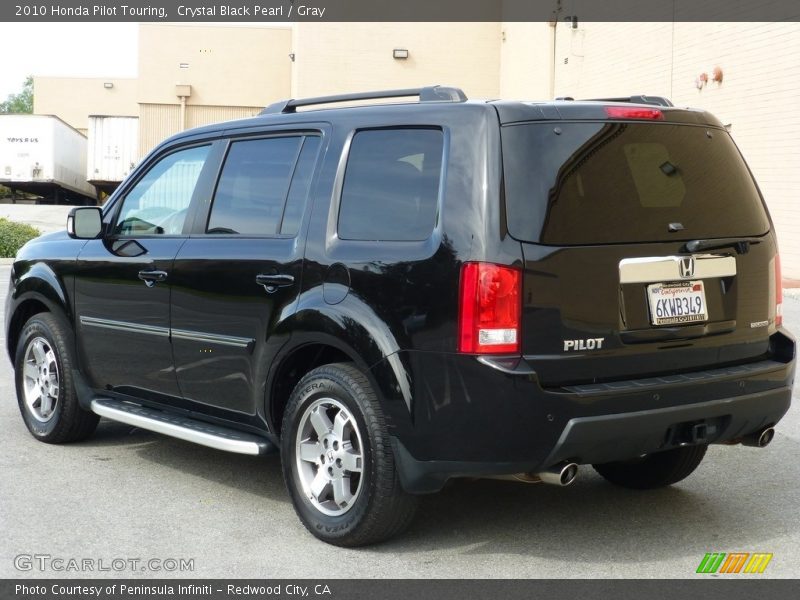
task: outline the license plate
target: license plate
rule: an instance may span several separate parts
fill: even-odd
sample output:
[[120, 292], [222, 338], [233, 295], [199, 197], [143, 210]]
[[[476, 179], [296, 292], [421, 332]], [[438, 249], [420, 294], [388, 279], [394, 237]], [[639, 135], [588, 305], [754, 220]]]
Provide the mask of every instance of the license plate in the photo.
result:
[[663, 325], [686, 324], [707, 321], [706, 300], [702, 281], [686, 281], [683, 282], [650, 284], [647, 289], [650, 308], [651, 321], [653, 325]]

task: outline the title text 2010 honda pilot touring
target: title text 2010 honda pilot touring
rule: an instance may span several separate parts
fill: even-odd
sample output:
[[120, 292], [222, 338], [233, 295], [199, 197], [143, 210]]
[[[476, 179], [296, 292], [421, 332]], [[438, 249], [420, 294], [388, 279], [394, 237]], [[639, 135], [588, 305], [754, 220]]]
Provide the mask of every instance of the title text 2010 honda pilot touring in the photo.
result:
[[[72, 211], [66, 232], [43, 236], [23, 247], [13, 266], [6, 310], [7, 337], [22, 417], [34, 437], [53, 444], [89, 437], [101, 416], [223, 450], [256, 455], [280, 448], [286, 485], [302, 522], [315, 536], [336, 545], [362, 545], [393, 536], [411, 522], [417, 494], [438, 491], [450, 477], [501, 476], [566, 485], [584, 463], [622, 487], [652, 488], [676, 483], [694, 471], [711, 443], [766, 445], [789, 406], [794, 372], [794, 340], [782, 329], [780, 271], [776, 240], [763, 199], [731, 137], [714, 117], [700, 110], [674, 108], [664, 99], [641, 97], [612, 101], [474, 102], [454, 88], [437, 87], [281, 102], [254, 118], [186, 131], [157, 146], [101, 209], [86, 206]], [[303, 106], [414, 95], [420, 101], [298, 111]]]

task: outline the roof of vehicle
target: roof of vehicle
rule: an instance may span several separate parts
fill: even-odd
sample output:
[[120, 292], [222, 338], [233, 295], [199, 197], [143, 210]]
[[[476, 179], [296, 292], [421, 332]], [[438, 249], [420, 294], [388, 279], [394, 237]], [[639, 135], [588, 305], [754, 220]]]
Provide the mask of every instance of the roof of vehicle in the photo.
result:
[[[723, 127], [718, 119], [702, 109], [682, 108], [674, 107], [667, 98], [641, 95], [603, 99], [579, 100], [564, 98], [549, 101], [469, 100], [460, 89], [440, 86], [431, 86], [423, 88], [393, 90], [280, 101], [267, 106], [258, 116], [199, 127], [176, 134], [164, 142], [202, 135], [214, 134], [247, 127], [275, 125], [291, 122], [335, 121], [341, 117], [352, 119], [355, 114], [367, 113], [373, 115], [384, 112], [387, 117], [398, 116], [417, 111], [452, 111], [464, 107], [482, 107], [487, 110], [496, 110], [501, 124], [542, 121], [601, 120], [643, 120]], [[627, 116], [610, 116], [606, 108], [611, 106], [628, 107]], [[418, 101], [395, 101], [399, 98], [416, 96]], [[386, 102], [363, 104], [372, 100], [390, 100]], [[300, 111], [296, 108], [316, 107]], [[343, 107], [341, 103], [350, 103]]]

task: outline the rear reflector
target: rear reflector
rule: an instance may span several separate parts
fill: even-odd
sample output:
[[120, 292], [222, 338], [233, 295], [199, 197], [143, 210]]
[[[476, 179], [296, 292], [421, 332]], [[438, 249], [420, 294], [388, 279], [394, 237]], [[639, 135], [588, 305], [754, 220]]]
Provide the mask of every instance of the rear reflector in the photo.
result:
[[775, 270], [775, 298], [776, 302], [775, 323], [776, 326], [782, 326], [782, 303], [783, 299], [782, 280], [782, 274], [780, 257], [777, 253], [774, 260]]
[[609, 106], [604, 109], [609, 118], [627, 119], [664, 120], [663, 112], [659, 109], [635, 107], [613, 106]]
[[521, 284], [521, 272], [517, 269], [507, 266], [476, 262], [469, 262], [462, 265], [459, 298], [459, 332], [458, 351], [464, 353], [518, 353], [520, 348]]

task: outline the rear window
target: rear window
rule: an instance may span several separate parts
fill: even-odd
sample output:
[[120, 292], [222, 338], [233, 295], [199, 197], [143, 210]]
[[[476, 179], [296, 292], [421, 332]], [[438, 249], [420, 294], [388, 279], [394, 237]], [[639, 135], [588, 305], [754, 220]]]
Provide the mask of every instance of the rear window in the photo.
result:
[[727, 132], [698, 126], [640, 123], [586, 123], [508, 125], [502, 129], [507, 218], [509, 232], [518, 239], [552, 245], [627, 243], [761, 235], [768, 231], [769, 223], [756, 188], [742, 158]]

